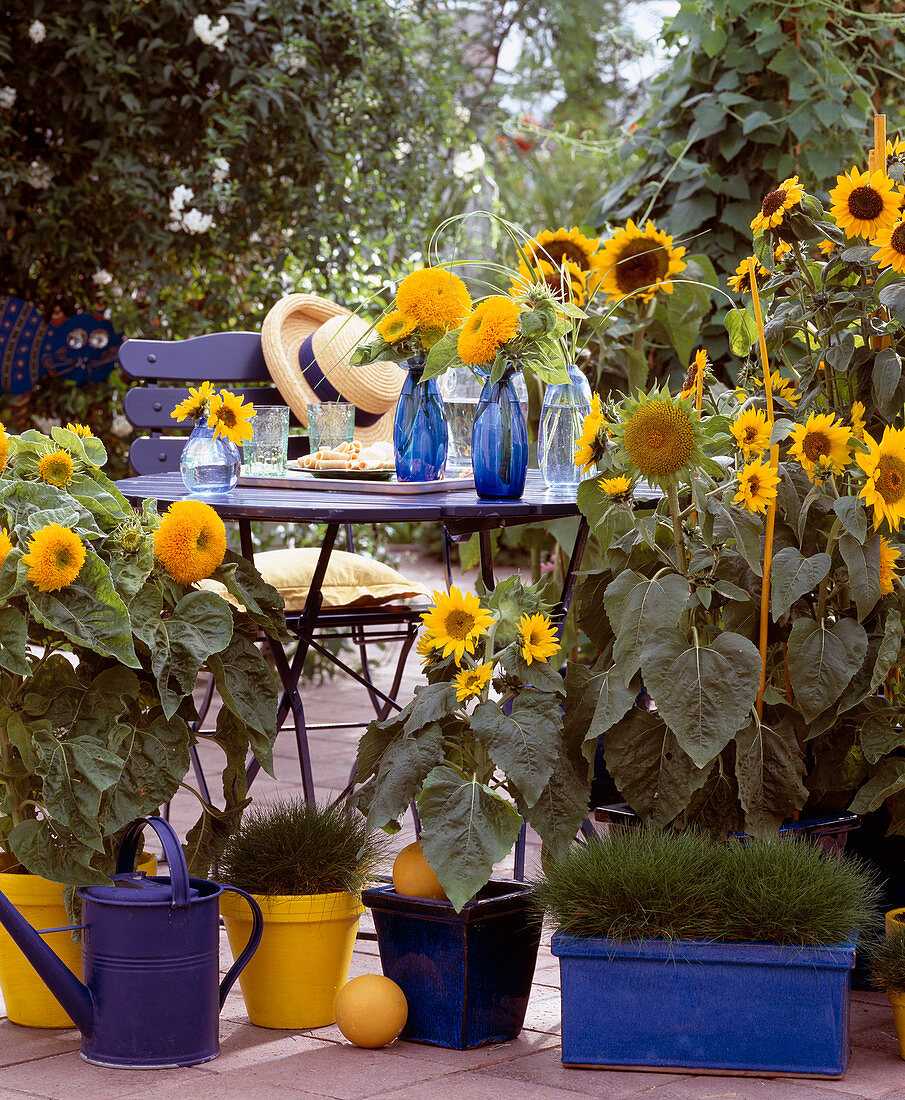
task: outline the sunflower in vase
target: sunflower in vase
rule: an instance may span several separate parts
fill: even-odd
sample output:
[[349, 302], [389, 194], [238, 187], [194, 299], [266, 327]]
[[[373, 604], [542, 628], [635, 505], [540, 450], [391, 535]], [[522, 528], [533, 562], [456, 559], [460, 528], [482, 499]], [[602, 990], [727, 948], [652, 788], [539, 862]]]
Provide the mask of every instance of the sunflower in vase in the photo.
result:
[[412, 800], [418, 803], [423, 853], [457, 911], [489, 881], [494, 865], [507, 855], [518, 836], [524, 818], [539, 833], [546, 849], [559, 852], [569, 848], [587, 812], [587, 791], [580, 755], [576, 752], [570, 722], [572, 681], [550, 666], [561, 646], [538, 585], [524, 588], [518, 577], [509, 577], [483, 598], [453, 587], [447, 592], [434, 592], [435, 607], [423, 615], [424, 629], [418, 643], [428, 683], [416, 687], [414, 699], [397, 716], [370, 724], [359, 744], [356, 802], [372, 827], [394, 832]]
[[231, 490], [237, 484], [241, 465], [240, 446], [253, 438], [253, 430], [250, 422], [255, 414], [254, 406], [237, 395], [223, 389], [215, 393], [212, 383], [206, 381], [196, 388], [190, 388], [188, 397], [178, 404], [170, 414], [173, 419], [193, 423], [194, 427], [180, 456], [180, 469], [186, 488], [200, 495], [218, 495]]

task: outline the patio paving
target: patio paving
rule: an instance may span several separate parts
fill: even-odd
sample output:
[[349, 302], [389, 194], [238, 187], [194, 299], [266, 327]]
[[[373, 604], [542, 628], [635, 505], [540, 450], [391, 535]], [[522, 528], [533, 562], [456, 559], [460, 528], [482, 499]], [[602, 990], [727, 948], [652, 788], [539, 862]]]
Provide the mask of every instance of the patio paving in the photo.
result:
[[[852, 1057], [844, 1079], [759, 1078], [567, 1069], [560, 1062], [559, 965], [550, 953], [548, 935], [542, 943], [524, 1030], [516, 1041], [464, 1052], [402, 1042], [377, 1051], [360, 1050], [347, 1043], [335, 1026], [295, 1033], [262, 1029], [249, 1024], [238, 984], [228, 996], [220, 1021], [221, 1056], [199, 1067], [151, 1071], [111, 1070], [88, 1065], [78, 1057], [78, 1032], [26, 1029], [0, 1018], [0, 1100], [29, 1096], [57, 1100], [113, 1100], [120, 1097], [163, 1100], [257, 1100], [303, 1097], [327, 1100], [564, 1100], [578, 1096], [656, 1100], [832, 1100], [905, 1099], [905, 1063], [899, 1057], [890, 1009], [882, 993], [855, 992], [852, 1007]], [[346, 785], [359, 730], [314, 732], [311, 737], [314, 772], [320, 797], [332, 796]], [[309, 721], [369, 718], [369, 701], [358, 686], [337, 680], [304, 689]], [[279, 737], [275, 754], [276, 781], [261, 773], [251, 791], [255, 800], [297, 791], [299, 774], [292, 733], [287, 730]], [[359, 936], [349, 976], [381, 972], [376, 942]], [[197, 802], [183, 792], [174, 802], [172, 820], [181, 833], [193, 822]], [[439, 586], [439, 567], [413, 558], [403, 569]], [[418, 661], [410, 661], [404, 692], [419, 681]], [[394, 851], [413, 838], [410, 822], [393, 841]], [[224, 932], [220, 946], [223, 973], [232, 961]], [[538, 850], [536, 839], [529, 839], [528, 866], [536, 865]], [[807, 1020], [789, 1019], [790, 1028], [808, 1027]], [[204, 754], [214, 765], [217, 749]]]

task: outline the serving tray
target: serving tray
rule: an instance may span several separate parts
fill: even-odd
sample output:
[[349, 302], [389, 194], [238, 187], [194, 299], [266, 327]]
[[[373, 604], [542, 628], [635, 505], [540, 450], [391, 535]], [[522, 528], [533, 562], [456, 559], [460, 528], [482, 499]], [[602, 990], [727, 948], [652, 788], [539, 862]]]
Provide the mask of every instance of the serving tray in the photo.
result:
[[286, 476], [274, 477], [240, 476], [238, 483], [240, 487], [266, 487], [312, 491], [348, 492], [400, 496], [417, 495], [429, 493], [475, 490], [474, 476], [420, 482], [399, 482], [394, 477], [388, 481], [349, 478], [347, 474], [342, 477], [331, 478], [322, 476], [316, 477], [308, 471], [296, 470], [287, 470]]

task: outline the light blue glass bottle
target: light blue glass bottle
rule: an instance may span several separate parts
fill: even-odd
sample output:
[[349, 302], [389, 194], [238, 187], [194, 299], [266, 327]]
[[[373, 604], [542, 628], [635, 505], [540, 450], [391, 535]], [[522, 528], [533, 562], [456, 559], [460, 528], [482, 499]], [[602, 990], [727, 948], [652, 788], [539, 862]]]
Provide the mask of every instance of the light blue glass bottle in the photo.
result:
[[583, 477], [581, 469], [574, 462], [574, 456], [582, 431], [584, 420], [591, 410], [592, 392], [586, 377], [576, 365], [570, 364], [565, 367], [570, 378], [568, 383], [547, 385], [540, 417], [538, 437], [538, 460], [545, 483], [551, 489], [575, 491]]
[[180, 470], [184, 484], [193, 495], [201, 497], [222, 495], [233, 489], [238, 481], [241, 464], [241, 454], [237, 446], [223, 437], [215, 438], [214, 429], [209, 427], [205, 420], [201, 419], [196, 422], [183, 450], [180, 461]]

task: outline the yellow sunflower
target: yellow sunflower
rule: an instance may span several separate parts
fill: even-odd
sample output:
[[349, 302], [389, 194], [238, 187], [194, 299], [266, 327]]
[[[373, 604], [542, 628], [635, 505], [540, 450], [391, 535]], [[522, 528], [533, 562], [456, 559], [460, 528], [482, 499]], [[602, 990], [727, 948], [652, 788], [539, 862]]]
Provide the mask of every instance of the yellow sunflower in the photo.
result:
[[91, 429], [91, 428], [86, 425], [72, 422], [68, 422], [65, 426], [67, 430], [83, 438], [94, 438], [94, 434]]
[[4, 424], [0, 421], [0, 473], [4, 470], [7, 464], [10, 449], [9, 438], [7, 435]]
[[490, 363], [502, 347], [518, 333], [520, 306], [509, 297], [500, 295], [486, 298], [479, 303], [465, 321], [458, 336], [457, 347], [458, 357], [465, 363], [478, 366]]
[[[795, 392], [795, 382], [780, 375], [778, 369], [770, 372], [769, 377], [773, 399], [781, 399], [795, 409], [800, 401], [800, 395]], [[764, 388], [764, 380], [756, 377], [753, 384], [758, 387]]]
[[804, 192], [797, 176], [785, 180], [775, 189], [767, 193], [763, 198], [761, 210], [750, 223], [751, 229], [755, 231], [772, 229], [781, 224], [787, 211], [800, 202]]
[[618, 476], [614, 478], [600, 480], [600, 486], [607, 495], [615, 501], [620, 501], [628, 499], [632, 491], [632, 484], [631, 479], [625, 476]]
[[41, 479], [45, 482], [58, 488], [63, 487], [71, 480], [74, 468], [73, 460], [69, 454], [62, 450], [57, 450], [42, 457], [38, 466], [38, 472]]
[[426, 666], [434, 662], [438, 656], [437, 649], [432, 638], [427, 632], [423, 632], [418, 638], [416, 645], [416, 652], [421, 658], [422, 662], [422, 666]]
[[473, 653], [478, 639], [485, 634], [493, 621], [493, 613], [481, 607], [478, 597], [471, 593], [463, 593], [453, 585], [447, 593], [434, 591], [435, 608], [421, 616], [423, 623], [436, 649], [442, 649], [443, 658], [454, 653], [456, 662], [460, 665], [465, 652]]
[[521, 260], [519, 266], [518, 275], [514, 278], [510, 287], [510, 295], [514, 297], [524, 296], [533, 285], [544, 284], [554, 299], [560, 302], [568, 301], [580, 307], [584, 305], [588, 297], [587, 274], [573, 262], [564, 260], [560, 266], [556, 266], [543, 259], [533, 258], [530, 267]]
[[442, 268], [424, 268], [410, 273], [400, 284], [396, 297], [396, 308], [403, 313], [415, 318], [420, 325], [441, 329], [445, 332], [458, 326], [471, 309], [471, 299], [463, 280], [456, 275]]
[[3, 562], [13, 547], [12, 543], [5, 528], [0, 528], [0, 566], [2, 566]]
[[880, 545], [879, 577], [881, 594], [888, 595], [893, 591], [894, 583], [897, 576], [897, 562], [901, 552], [900, 548], [889, 542], [885, 537], [880, 536]]
[[739, 489], [734, 498], [735, 502], [744, 506], [750, 513], [765, 513], [768, 506], [776, 500], [779, 476], [771, 466], [758, 459], [745, 465], [738, 475]]
[[412, 334], [418, 326], [417, 319], [404, 313], [400, 310], [394, 309], [376, 324], [377, 331], [387, 343], [394, 343]]
[[615, 461], [621, 466], [636, 469], [648, 482], [665, 488], [678, 482], [685, 472], [699, 465], [704, 457], [700, 445], [703, 437], [699, 415], [694, 409], [690, 398], [674, 398], [665, 385], [663, 390], [624, 399], [620, 407], [620, 420], [612, 429], [618, 448]]
[[212, 383], [204, 380], [197, 388], [189, 387], [189, 396], [177, 405], [170, 414], [173, 419], [179, 421], [196, 421], [208, 415], [209, 404], [214, 395], [214, 389]]
[[731, 428], [732, 434], [746, 461], [760, 455], [769, 444], [771, 435], [771, 426], [765, 412], [757, 409], [746, 409], [734, 421]]
[[586, 276], [589, 293], [593, 294], [599, 282], [599, 277], [595, 274], [602, 269], [602, 259], [599, 248], [599, 238], [590, 238], [581, 233], [576, 225], [569, 230], [562, 227], [554, 231], [544, 230], [525, 245], [524, 250], [529, 257], [545, 262], [557, 270], [566, 265], [569, 269], [576, 268]]
[[154, 553], [169, 575], [180, 584], [191, 585], [210, 576], [222, 562], [226, 552], [226, 535], [223, 521], [209, 504], [192, 500], [183, 500], [171, 504], [154, 535]]
[[797, 459], [810, 478], [816, 471], [821, 474], [840, 473], [850, 462], [850, 440], [853, 430], [836, 420], [835, 414], [811, 413], [804, 424], [796, 424], [791, 433], [792, 441], [788, 455]]
[[851, 412], [851, 424], [853, 437], [859, 441], [863, 440], [866, 425], [865, 416], [865, 407], [863, 403], [859, 401], [855, 401], [852, 405]]
[[783, 261], [785, 257], [792, 253], [792, 245], [784, 241], [780, 241], [774, 248], [774, 263], [779, 263]]
[[[746, 258], [737, 266], [735, 275], [728, 278], [728, 286], [737, 293], [750, 293], [750, 279], [748, 267], [748, 261]], [[755, 271], [756, 278], [767, 278], [770, 274], [769, 270], [758, 261]]]
[[650, 301], [656, 292], [672, 293], [673, 287], [670, 277], [683, 270], [688, 264], [682, 259], [687, 249], [673, 247], [673, 238], [657, 228], [649, 219], [643, 232], [632, 220], [628, 220], [624, 229], [620, 230], [604, 244], [600, 254], [601, 288], [613, 302], [636, 294], [644, 301]]
[[682, 398], [695, 395], [699, 377], [704, 375], [709, 364], [706, 350], [700, 349], [695, 354], [694, 358], [687, 371], [680, 394]]
[[849, 173], [837, 176], [837, 186], [830, 191], [831, 207], [830, 212], [847, 237], [858, 237], [875, 238], [881, 230], [893, 224], [897, 218], [900, 200], [894, 181], [881, 170], [870, 173], [853, 167]]
[[520, 635], [522, 646], [521, 651], [526, 663], [530, 665], [534, 661], [546, 662], [559, 651], [560, 645], [556, 638], [556, 630], [548, 617], [542, 614], [528, 615], [523, 613], [520, 619]]
[[583, 468], [583, 472], [588, 472], [603, 455], [605, 448], [605, 438], [601, 438], [601, 433], [605, 432], [606, 423], [604, 419], [599, 395], [595, 393], [592, 399], [591, 410], [584, 419], [582, 430], [573, 458], [574, 463]]
[[870, 258], [877, 261], [880, 269], [890, 267], [900, 273], [905, 272], [905, 219], [880, 229], [872, 243], [879, 250]]
[[880, 442], [876, 443], [869, 433], [864, 432], [864, 441], [869, 447], [869, 454], [855, 454], [856, 461], [867, 476], [867, 480], [860, 494], [868, 506], [872, 506], [875, 531], [885, 518], [891, 530], [898, 530], [900, 522], [905, 516], [905, 429], [895, 429], [887, 425]]
[[242, 398], [225, 390], [220, 390], [218, 394], [213, 395], [210, 400], [210, 411], [207, 421], [208, 427], [213, 428], [215, 438], [224, 437], [239, 447], [245, 440], [253, 439], [253, 429], [250, 421], [255, 415], [254, 406], [250, 403], [244, 403]]
[[472, 669], [465, 669], [455, 677], [457, 702], [463, 702], [473, 697], [478, 697], [482, 695], [485, 688], [492, 678], [493, 668], [491, 664], [483, 663]]
[[905, 153], [905, 141], [898, 135], [893, 139], [887, 139], [886, 146], [886, 151], [887, 157], [892, 156], [896, 156]]
[[42, 528], [28, 539], [27, 552], [21, 559], [28, 566], [28, 580], [41, 592], [57, 591], [71, 584], [77, 577], [86, 557], [86, 550], [80, 537], [75, 531], [57, 524], [51, 524]]
[[829, 256], [836, 247], [836, 243], [834, 241], [824, 238], [817, 245], [818, 250], [825, 256]]

